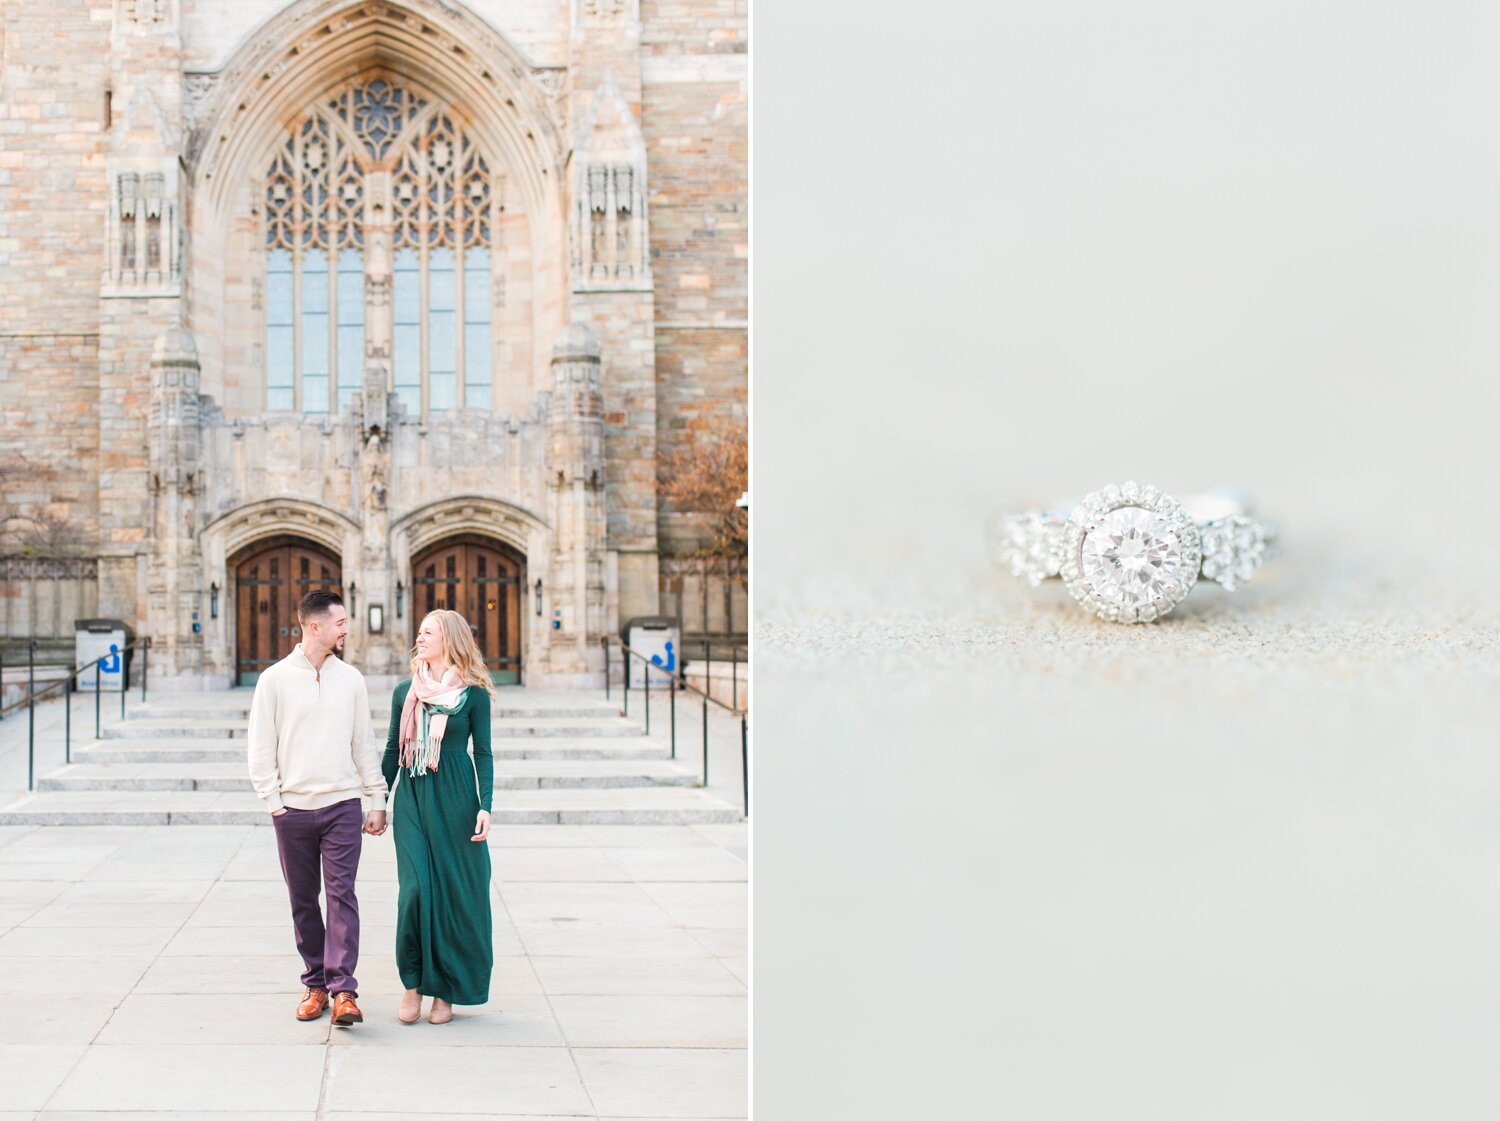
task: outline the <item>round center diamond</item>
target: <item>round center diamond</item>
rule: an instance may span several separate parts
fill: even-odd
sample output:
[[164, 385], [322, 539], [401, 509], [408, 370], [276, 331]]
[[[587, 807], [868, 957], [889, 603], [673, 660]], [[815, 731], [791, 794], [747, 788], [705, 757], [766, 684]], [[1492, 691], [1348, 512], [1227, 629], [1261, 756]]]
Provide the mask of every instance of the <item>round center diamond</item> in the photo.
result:
[[1177, 601], [1184, 578], [1184, 549], [1171, 519], [1146, 508], [1125, 505], [1100, 515], [1083, 538], [1080, 551], [1081, 577], [1090, 590], [1104, 602], [1124, 608], [1137, 608], [1159, 600]]

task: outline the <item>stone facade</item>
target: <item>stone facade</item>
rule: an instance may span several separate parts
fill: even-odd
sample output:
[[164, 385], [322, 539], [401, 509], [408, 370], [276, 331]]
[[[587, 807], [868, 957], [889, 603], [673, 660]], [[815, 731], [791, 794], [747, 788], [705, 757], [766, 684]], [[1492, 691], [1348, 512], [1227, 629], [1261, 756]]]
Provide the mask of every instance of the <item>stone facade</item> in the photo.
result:
[[[596, 682], [603, 664], [598, 640], [630, 618], [673, 606], [671, 557], [694, 546], [693, 524], [657, 499], [659, 460], [713, 413], [746, 414], [748, 231], [746, 5], [738, 0], [297, 0], [48, 0], [4, 6], [0, 49], [0, 268], [11, 282], [0, 293], [0, 555], [73, 556], [69, 602], [125, 620], [156, 643], [153, 671], [186, 682], [225, 683], [236, 678], [235, 561], [267, 543], [296, 539], [335, 558], [354, 603], [351, 658], [372, 674], [399, 674], [410, 635], [414, 557], [449, 540], [484, 540], [525, 559], [520, 657], [529, 683]], [[304, 270], [322, 236], [349, 239], [361, 309], [352, 326], [316, 318], [314, 271], [278, 290], [269, 274], [279, 252]], [[272, 351], [282, 291], [297, 294], [295, 404]], [[7, 633], [35, 626], [37, 589], [6, 581]], [[437, 340], [456, 330], [458, 354], [487, 352], [488, 371], [442, 375]], [[458, 276], [459, 323], [441, 302], [440, 252], [483, 263]], [[744, 632], [743, 590], [699, 588], [725, 611], [707, 630]], [[365, 114], [357, 139], [349, 107], [383, 97], [396, 106], [388, 121]], [[424, 352], [420, 393], [398, 362], [420, 336]], [[340, 365], [320, 382], [314, 342], [324, 330]], [[420, 315], [409, 293], [417, 245], [422, 246]], [[456, 408], [438, 390], [438, 376], [458, 377]], [[334, 277], [341, 315], [352, 314], [342, 275]], [[370, 634], [374, 605], [389, 623]]]

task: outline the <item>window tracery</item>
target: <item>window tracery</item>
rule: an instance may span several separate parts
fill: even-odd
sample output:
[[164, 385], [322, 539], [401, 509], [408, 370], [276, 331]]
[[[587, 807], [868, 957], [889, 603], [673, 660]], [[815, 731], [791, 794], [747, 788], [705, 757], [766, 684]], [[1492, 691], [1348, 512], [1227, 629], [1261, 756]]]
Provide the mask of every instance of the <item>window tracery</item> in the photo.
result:
[[365, 213], [371, 189], [389, 190], [392, 250], [390, 339], [370, 339], [372, 353], [390, 353], [393, 389], [416, 416], [462, 407], [488, 408], [491, 400], [491, 231], [496, 194], [489, 161], [449, 111], [381, 78], [340, 91], [295, 126], [268, 169], [264, 191], [266, 270], [266, 402], [269, 409], [292, 409], [315, 415], [341, 410], [361, 386], [367, 329], [379, 330], [383, 320], [366, 314], [366, 306], [383, 306], [386, 279], [368, 274]]

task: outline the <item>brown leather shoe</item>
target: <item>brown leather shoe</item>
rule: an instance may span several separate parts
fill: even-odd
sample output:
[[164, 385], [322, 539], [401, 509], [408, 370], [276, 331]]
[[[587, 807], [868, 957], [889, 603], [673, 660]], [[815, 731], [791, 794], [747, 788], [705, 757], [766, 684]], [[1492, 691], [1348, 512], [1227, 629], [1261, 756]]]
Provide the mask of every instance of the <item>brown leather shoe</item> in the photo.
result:
[[362, 1022], [363, 1016], [352, 994], [341, 992], [334, 994], [333, 1002], [333, 1024], [340, 1026], [348, 1026], [354, 1023]]
[[297, 1005], [296, 1018], [301, 1021], [311, 1021], [320, 1018], [329, 1003], [329, 993], [321, 988], [306, 987], [302, 1001]]

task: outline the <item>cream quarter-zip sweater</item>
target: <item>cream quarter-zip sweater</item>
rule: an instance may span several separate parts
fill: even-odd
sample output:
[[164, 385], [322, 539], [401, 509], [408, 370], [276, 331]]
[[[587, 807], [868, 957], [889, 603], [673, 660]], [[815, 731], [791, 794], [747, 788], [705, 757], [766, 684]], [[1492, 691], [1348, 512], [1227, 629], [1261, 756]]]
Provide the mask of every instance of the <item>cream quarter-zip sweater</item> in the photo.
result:
[[287, 657], [268, 668], [257, 681], [251, 707], [248, 732], [249, 773], [254, 788], [271, 812], [282, 808], [317, 809], [360, 796], [367, 811], [384, 809], [387, 789], [380, 767], [380, 756], [372, 738], [368, 693], [363, 675], [331, 653], [316, 670], [299, 645]]

